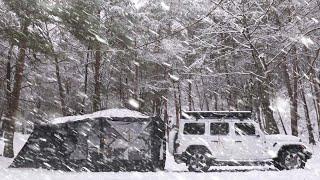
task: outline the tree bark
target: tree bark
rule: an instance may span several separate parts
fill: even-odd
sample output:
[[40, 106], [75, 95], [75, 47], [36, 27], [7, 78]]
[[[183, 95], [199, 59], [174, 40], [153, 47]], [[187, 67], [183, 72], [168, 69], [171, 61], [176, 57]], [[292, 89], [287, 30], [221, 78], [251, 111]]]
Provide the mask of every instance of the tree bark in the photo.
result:
[[[8, 106], [10, 102], [11, 88], [11, 73], [12, 75], [11, 63], [12, 53], [13, 45], [11, 45], [11, 46], [8, 53], [8, 61], [6, 67], [6, 99], [7, 107], [5, 108], [9, 108], [9, 106]], [[3, 134], [3, 129], [2, 124], [3, 126], [2, 116], [3, 111], [1, 112], [0, 121], [1, 128], [0, 131], [0, 135], [2, 138]]]
[[[180, 119], [182, 111], [182, 102], [181, 97], [182, 93], [181, 95], [180, 81], [177, 82], [178, 92], [178, 98], [179, 112], [179, 121]], [[180, 122], [177, 123], [179, 124]]]
[[[284, 81], [288, 94], [290, 101], [290, 108], [291, 126], [291, 133], [296, 136], [298, 135], [297, 128], [297, 118], [298, 120], [297, 111], [297, 96], [296, 98], [297, 90], [297, 78], [295, 72], [293, 72], [293, 79], [294, 79], [293, 83], [293, 87], [292, 87], [287, 65], [286, 61], [282, 63], [282, 68], [284, 77]], [[295, 67], [294, 69], [296, 69]]]
[[134, 75], [135, 80], [134, 81], [135, 85], [135, 89], [134, 94], [136, 99], [140, 98], [139, 97], [140, 92], [139, 89], [140, 91], [139, 84], [139, 65], [137, 65], [139, 64], [135, 65], [135, 77]]
[[[140, 68], [140, 64], [138, 62], [138, 56], [137, 52], [133, 53], [135, 54], [135, 62], [134, 64], [135, 68], [134, 83], [134, 97], [137, 101], [139, 99], [140, 95], [140, 85], [139, 87], [140, 83], [139, 78]], [[135, 38], [135, 46], [137, 46], [137, 42]]]
[[190, 112], [192, 109], [192, 88], [191, 77], [188, 81], [188, 106]]
[[[270, 95], [272, 92], [272, 80], [268, 69], [268, 65], [266, 62], [264, 57], [260, 57], [259, 55], [260, 55], [256, 47], [251, 41], [250, 32], [249, 34], [249, 29], [245, 29], [247, 30], [243, 33], [244, 38], [248, 41], [252, 50], [251, 54], [254, 62], [254, 66], [256, 70], [256, 74], [264, 78], [260, 78], [257, 82], [257, 84], [259, 91], [256, 95], [261, 98], [261, 104], [262, 110], [265, 116], [265, 130], [270, 134], [279, 134], [279, 130], [277, 126], [277, 124], [274, 118], [272, 109], [270, 107]], [[247, 26], [245, 21], [245, 26]]]
[[[319, 129], [318, 134], [320, 139], [320, 105], [320, 92], [319, 79], [316, 72], [314, 65], [311, 60], [307, 61], [311, 64], [310, 71], [310, 81], [313, 91], [314, 89], [313, 95], [314, 97], [315, 107], [317, 115], [317, 122]], [[320, 50], [319, 48], [317, 52], [316, 51], [316, 56], [313, 62], [315, 62], [319, 56]], [[308, 58], [310, 58], [309, 55]]]
[[7, 67], [6, 78], [6, 92], [7, 104], [9, 104], [11, 91], [11, 73], [12, 75], [11, 68], [11, 60], [12, 56], [13, 44], [10, 48], [10, 49], [8, 53], [8, 60], [7, 65], [6, 69]]
[[[26, 39], [21, 39], [19, 45], [19, 55], [16, 63], [16, 67], [14, 79], [14, 84], [13, 89], [10, 95], [10, 100], [9, 102], [7, 111], [5, 115], [4, 128], [4, 134], [5, 144], [3, 153], [4, 157], [6, 157], [10, 158], [14, 157], [13, 143], [15, 128], [15, 117], [16, 113], [18, 110], [20, 97], [22, 81], [23, 81], [23, 75], [25, 64], [25, 57], [26, 53], [27, 43]], [[27, 30], [27, 26], [25, 26], [23, 31], [26, 35]]]
[[60, 103], [61, 107], [62, 115], [65, 116], [69, 115], [67, 107], [65, 101], [65, 93], [61, 79], [60, 70], [58, 59], [59, 58], [55, 57], [55, 62], [56, 74], [58, 86], [60, 99]]
[[309, 114], [309, 111], [305, 95], [304, 89], [302, 87], [301, 92], [301, 96], [303, 103], [305, 115], [307, 128], [309, 137], [309, 143], [314, 145], [316, 144], [313, 132], [313, 129]]
[[[10, 101], [11, 87], [11, 73], [12, 75], [11, 68], [11, 61], [13, 45], [11, 45], [11, 46], [8, 53], [8, 61], [6, 67], [6, 99], [7, 105], [8, 105]], [[2, 127], [3, 123], [2, 117], [4, 110], [2, 109], [0, 116], [0, 126], [1, 124], [0, 134], [1, 138], [3, 135], [3, 131]], [[5, 107], [8, 108], [10, 107]]]
[[94, 82], [95, 80], [94, 89], [93, 106], [93, 111], [97, 111], [100, 110], [101, 102], [100, 92], [101, 86], [100, 76], [101, 60], [101, 48], [99, 44], [96, 46], [95, 59], [95, 66]]
[[276, 122], [274, 118], [272, 109], [270, 108], [269, 95], [268, 93], [264, 93], [262, 94], [263, 98], [261, 100], [262, 109], [264, 113], [265, 117], [265, 130], [270, 134], [279, 134], [279, 130]]
[[[87, 97], [88, 81], [88, 74], [89, 60], [90, 54], [89, 49], [90, 51], [90, 46], [88, 46], [88, 51], [86, 55], [85, 70], [84, 85], [84, 92]], [[82, 103], [82, 107], [83, 105], [81, 113], [85, 114], [86, 96], [85, 98], [84, 96]]]
[[230, 79], [228, 67], [227, 62], [227, 60], [224, 60], [223, 62], [224, 70], [225, 74], [226, 72], [226, 78], [227, 88], [228, 86], [227, 92], [226, 90], [227, 96], [228, 110], [234, 110], [235, 108], [235, 101], [233, 95], [234, 95], [233, 93], [232, 86], [233, 86]]
[[319, 141], [320, 139], [320, 116], [319, 118], [320, 114], [320, 90], [319, 85], [316, 79], [317, 79], [315, 75], [314, 77], [312, 74], [312, 80], [311, 82], [314, 89], [314, 94], [315, 100], [314, 98], [315, 103], [315, 107], [317, 110], [317, 122], [319, 130], [318, 129]]
[[288, 134], [285, 127], [281, 114], [279, 110], [276, 111], [278, 111], [279, 119], [280, 121], [285, 134], [286, 136]]
[[256, 112], [257, 119], [259, 124], [260, 129], [263, 130], [265, 129], [264, 125], [261, 118], [261, 103], [259, 99], [257, 99], [252, 102], [254, 103], [252, 103], [254, 107], [251, 108], [254, 109]]
[[292, 104], [291, 105], [292, 107], [290, 112], [291, 116], [291, 125], [292, 135], [294, 136], [298, 136], [298, 91], [298, 78], [299, 74], [298, 69], [298, 65], [296, 52], [296, 48], [294, 45], [293, 50], [294, 55], [293, 66], [293, 89], [292, 96], [290, 99]]
[[174, 101], [175, 107], [176, 119], [176, 123], [175, 123], [177, 128], [179, 127], [180, 113], [180, 108], [179, 101], [178, 97], [177, 92], [178, 89], [174, 87], [176, 86], [173, 84], [174, 92]]
[[217, 112], [218, 109], [218, 106], [219, 102], [218, 95], [215, 91], [213, 95], [214, 99], [214, 108]]
[[168, 107], [168, 101], [165, 97], [164, 102], [164, 121], [165, 125], [166, 129], [165, 127], [167, 137], [169, 138], [169, 130], [170, 132], [169, 126], [170, 128], [169, 124], [170, 126], [169, 122]]
[[203, 111], [203, 98], [202, 98], [200, 90], [197, 82], [195, 82], [195, 86], [196, 92], [198, 96], [199, 107], [201, 111], [202, 109]]
[[273, 115], [273, 111], [270, 107], [270, 90], [271, 88], [269, 87], [271, 83], [270, 77], [267, 74], [267, 77], [262, 81], [258, 81], [257, 84], [257, 95], [261, 104], [261, 109], [264, 115], [264, 123], [265, 131], [270, 134], [279, 134], [279, 129]]

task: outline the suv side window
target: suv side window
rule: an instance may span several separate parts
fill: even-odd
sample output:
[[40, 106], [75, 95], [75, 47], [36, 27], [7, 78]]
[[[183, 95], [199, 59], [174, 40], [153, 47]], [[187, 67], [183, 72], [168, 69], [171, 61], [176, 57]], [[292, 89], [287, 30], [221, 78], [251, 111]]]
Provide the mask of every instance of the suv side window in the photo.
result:
[[255, 128], [253, 124], [249, 123], [235, 123], [235, 131], [236, 135], [253, 135], [257, 134], [255, 132]]
[[184, 126], [183, 134], [198, 135], [203, 135], [205, 132], [205, 123], [185, 123]]
[[228, 135], [229, 131], [229, 124], [227, 123], [211, 123], [210, 126], [210, 134], [213, 135]]

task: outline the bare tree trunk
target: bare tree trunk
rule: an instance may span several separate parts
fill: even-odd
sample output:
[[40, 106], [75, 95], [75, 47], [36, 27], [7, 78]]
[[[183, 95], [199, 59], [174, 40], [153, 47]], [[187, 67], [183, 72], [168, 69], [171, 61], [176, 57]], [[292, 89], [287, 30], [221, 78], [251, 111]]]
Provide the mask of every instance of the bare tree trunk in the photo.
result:
[[287, 134], [287, 132], [282, 118], [280, 111], [277, 109], [280, 121], [285, 134], [286, 136]]
[[191, 79], [189, 79], [188, 84], [188, 106], [190, 112], [192, 109], [192, 86]]
[[206, 108], [206, 111], [210, 111], [210, 107], [208, 98], [205, 92], [204, 95], [204, 100]]
[[229, 72], [226, 60], [224, 60], [223, 64], [226, 75], [226, 80], [228, 88], [227, 92], [227, 96], [228, 110], [234, 110], [235, 108], [235, 104], [232, 91], [232, 86], [229, 74], [228, 74]]
[[[138, 55], [135, 51], [135, 64], [134, 62], [135, 69], [134, 84], [134, 88], [135, 86], [134, 91], [135, 95], [134, 99], [135, 97], [138, 101], [140, 93], [140, 88], [139, 86], [140, 82], [139, 82], [140, 64], [136, 61], [138, 61]], [[135, 38], [135, 46], [137, 46], [137, 42]]]
[[[11, 76], [12, 72], [10, 71], [12, 71], [11, 66], [11, 62], [13, 46], [12, 44], [11, 46], [8, 53], [8, 61], [6, 67], [6, 99], [7, 107], [5, 108], [9, 108], [8, 106], [10, 102], [11, 90]], [[1, 125], [0, 134], [1, 138], [3, 135], [3, 126], [2, 128], [3, 123], [2, 119], [3, 111], [1, 112], [0, 121], [1, 121], [0, 124]]]
[[61, 109], [63, 116], [65, 116], [69, 115], [67, 107], [65, 101], [65, 93], [61, 79], [60, 70], [58, 59], [59, 58], [55, 57], [55, 62], [56, 74], [58, 86], [60, 99]]
[[284, 80], [285, 84], [288, 94], [290, 101], [290, 111], [291, 123], [291, 127], [292, 135], [298, 136], [297, 129], [297, 118], [298, 120], [297, 113], [297, 98], [295, 94], [296, 94], [297, 88], [297, 79], [294, 71], [293, 74], [293, 80], [294, 78], [293, 87], [295, 88], [292, 88], [291, 84], [290, 77], [287, 66], [287, 63], [286, 62], [282, 63], [282, 68], [284, 76]]
[[[4, 128], [4, 134], [5, 144], [3, 154], [6, 157], [10, 158], [14, 157], [13, 144], [14, 135], [15, 129], [15, 117], [17, 110], [18, 112], [20, 97], [20, 93], [23, 79], [23, 75], [25, 64], [25, 58], [27, 45], [27, 41], [25, 39], [21, 39], [19, 45], [19, 53], [18, 58], [16, 64], [16, 69], [14, 79], [14, 84], [12, 92], [10, 95], [10, 100], [9, 102], [7, 111], [5, 115]], [[26, 34], [27, 30], [27, 26], [24, 26], [23, 32]]]
[[[168, 138], [169, 138], [169, 134], [170, 128], [169, 116], [168, 107], [168, 97], [169, 87], [167, 87], [167, 89], [165, 91], [165, 95], [163, 99], [164, 99], [164, 117], [165, 127], [167, 138]], [[166, 72], [162, 75], [164, 75], [164, 80], [168, 81], [168, 72], [167, 68], [164, 68], [164, 72]], [[169, 141], [169, 139], [168, 139], [168, 143]]]
[[320, 140], [320, 114], [319, 110], [320, 112], [320, 100], [317, 94], [320, 93], [320, 88], [319, 88], [317, 83], [314, 77], [313, 76], [312, 74], [311, 76], [311, 86], [313, 87], [314, 93], [313, 91], [314, 102], [314, 106], [316, 111], [317, 119], [318, 130], [319, 140]]
[[218, 109], [218, 107], [219, 101], [218, 96], [216, 92], [215, 91], [213, 95], [214, 97], [214, 108], [217, 112]]
[[8, 53], [8, 60], [7, 65], [6, 69], [7, 67], [6, 78], [6, 92], [7, 104], [9, 104], [11, 91], [11, 73], [12, 75], [11, 68], [11, 60], [12, 56], [13, 44], [10, 48], [10, 49]]
[[6, 95], [7, 99], [9, 99], [11, 91], [11, 64], [10, 59], [12, 58], [8, 58], [8, 61], [6, 67]]
[[178, 93], [176, 87], [175, 89], [175, 85], [173, 83], [174, 93], [174, 101], [175, 105], [176, 121], [176, 125], [177, 129], [179, 127], [180, 113], [180, 108], [179, 101], [177, 93]]
[[182, 111], [182, 107], [181, 92], [180, 81], [176, 82], [178, 83], [178, 98], [179, 102], [178, 100], [179, 104], [179, 118], [181, 115]]
[[199, 106], [200, 110], [203, 110], [203, 101], [199, 87], [197, 82], [195, 82], [196, 92], [198, 96]]
[[[273, 111], [270, 107], [270, 96], [272, 87], [270, 87], [271, 85], [271, 79], [270, 75], [267, 74], [267, 76], [263, 81], [259, 81], [257, 82], [259, 95], [256, 95], [260, 98], [261, 108], [265, 118], [264, 119], [265, 127], [264, 125], [266, 132], [268, 132], [270, 134], [279, 134], [279, 129], [273, 115]], [[259, 66], [258, 74], [262, 74], [263, 70]]]
[[265, 90], [269, 88], [264, 87], [266, 86], [261, 85], [262, 90], [260, 92], [261, 99], [261, 103], [262, 111], [264, 112], [265, 118], [265, 130], [270, 134], [279, 134], [279, 130], [276, 122], [274, 118], [272, 109], [270, 107], [270, 103], [269, 99], [270, 99], [268, 92]]
[[94, 68], [95, 66], [94, 82], [95, 80], [94, 89], [93, 106], [93, 111], [97, 111], [100, 110], [101, 102], [100, 92], [101, 86], [100, 76], [101, 60], [101, 49], [100, 44], [97, 44], [96, 48], [95, 57], [95, 63]]
[[[316, 71], [314, 66], [314, 62], [318, 59], [320, 53], [320, 49], [318, 49], [316, 53], [316, 56], [313, 60], [313, 61], [309, 60], [310, 65], [311, 63], [310, 72], [310, 82], [313, 90], [314, 90], [313, 94], [314, 98], [315, 107], [317, 115], [317, 123], [319, 131], [318, 130], [319, 139], [320, 137], [320, 95], [319, 78], [317, 76]], [[309, 59], [309, 56], [308, 57]]]
[[135, 65], [135, 98], [139, 98], [139, 93], [140, 95], [139, 88], [139, 65]]
[[[89, 60], [90, 54], [89, 50], [91, 49], [89, 45], [88, 47], [88, 51], [86, 55], [85, 70], [84, 85], [84, 91], [85, 95], [87, 95], [88, 83], [88, 74]], [[82, 106], [82, 110], [81, 114], [82, 112], [84, 115], [85, 111], [86, 97], [84, 97], [83, 100], [82, 104], [83, 108]]]
[[261, 103], [259, 99], [257, 99], [253, 102], [253, 106], [255, 106], [251, 109], [255, 109], [257, 117], [257, 118], [259, 125], [260, 129], [262, 130], [266, 129], [264, 127], [264, 125], [261, 118], [261, 113], [260, 106], [261, 108]]
[[[318, 112], [317, 116], [318, 114], [317, 119], [318, 121], [317, 122], [319, 130], [318, 135], [319, 133], [319, 140], [320, 138], [320, 111], [319, 113], [320, 109], [320, 89], [319, 85], [317, 81], [318, 78], [317, 77], [312, 75], [312, 85], [314, 89], [314, 93], [316, 108], [318, 111], [316, 112]], [[315, 73], [314, 71], [314, 75], [316, 75]]]
[[309, 111], [305, 95], [304, 89], [302, 87], [301, 92], [301, 96], [303, 103], [305, 115], [307, 128], [309, 137], [309, 143], [314, 145], [316, 144], [313, 132], [313, 129], [309, 114]]
[[166, 99], [164, 99], [164, 107], [165, 105], [164, 110], [164, 120], [166, 128], [167, 137], [169, 138], [169, 130], [170, 132], [169, 126], [169, 122], [168, 107], [168, 100]]
[[210, 109], [209, 101], [207, 96], [208, 92], [206, 87], [206, 83], [204, 81], [203, 77], [201, 77], [201, 81], [203, 89], [203, 98], [204, 104], [206, 108], [207, 111], [211, 110]]
[[252, 49], [252, 55], [254, 63], [254, 65], [256, 69], [256, 74], [266, 78], [261, 79], [257, 81], [257, 85], [259, 90], [257, 96], [259, 96], [261, 100], [261, 104], [262, 110], [265, 116], [265, 130], [270, 134], [279, 134], [279, 129], [276, 122], [274, 118], [272, 109], [270, 107], [270, 95], [272, 91], [272, 80], [269, 73], [268, 72], [268, 66], [265, 60], [265, 58], [261, 57], [259, 57], [259, 52], [258, 52], [256, 47], [251, 42], [251, 38], [247, 28], [247, 30], [243, 34], [250, 44], [250, 46]]
[[293, 68], [293, 89], [292, 96], [290, 99], [292, 104], [290, 105], [292, 106], [291, 111], [291, 125], [292, 135], [297, 136], [298, 136], [298, 91], [298, 80], [299, 74], [298, 69], [298, 65], [296, 52], [296, 48], [294, 45], [293, 50], [294, 55]]
[[154, 95], [152, 99], [153, 99], [153, 114], [156, 116], [160, 116], [161, 114], [161, 98], [156, 94]]
[[319, 121], [319, 108], [317, 102], [317, 97], [315, 95], [314, 84], [311, 82], [310, 81], [311, 92], [313, 96], [312, 100], [313, 98], [313, 104], [315, 111], [316, 115], [316, 119], [318, 123]]

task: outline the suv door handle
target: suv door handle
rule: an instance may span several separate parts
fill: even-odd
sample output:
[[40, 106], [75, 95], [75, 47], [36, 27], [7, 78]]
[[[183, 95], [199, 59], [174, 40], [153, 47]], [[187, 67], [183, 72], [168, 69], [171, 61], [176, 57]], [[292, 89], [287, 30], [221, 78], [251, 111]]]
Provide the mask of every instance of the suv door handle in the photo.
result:
[[220, 141], [215, 140], [210, 141], [213, 142], [218, 143]]
[[243, 141], [235, 141], [235, 143], [241, 143]]

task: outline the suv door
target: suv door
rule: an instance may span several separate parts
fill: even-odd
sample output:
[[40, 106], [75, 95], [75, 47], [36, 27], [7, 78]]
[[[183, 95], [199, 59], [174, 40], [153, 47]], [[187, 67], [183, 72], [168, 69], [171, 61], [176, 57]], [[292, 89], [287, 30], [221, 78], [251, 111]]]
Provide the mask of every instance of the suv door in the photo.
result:
[[234, 149], [233, 158], [235, 160], [247, 160], [251, 161], [260, 160], [266, 159], [266, 152], [265, 141], [259, 133], [255, 124], [247, 122], [241, 122], [237, 123], [234, 123], [234, 130], [235, 134], [234, 139], [235, 145]]
[[210, 146], [212, 152], [213, 158], [217, 159], [218, 160], [229, 160], [232, 153], [232, 148], [231, 141], [232, 143], [232, 138], [230, 135], [230, 127], [229, 123], [225, 122], [211, 122], [210, 125], [210, 133], [208, 137], [208, 142]]
[[192, 145], [201, 145], [205, 144], [205, 140], [207, 136], [207, 134], [206, 127], [207, 127], [205, 122], [188, 122], [186, 123], [182, 123], [181, 128], [179, 128], [179, 134], [176, 141], [175, 140], [174, 148], [175, 150], [173, 151], [177, 154], [180, 154], [186, 151], [187, 148]]

